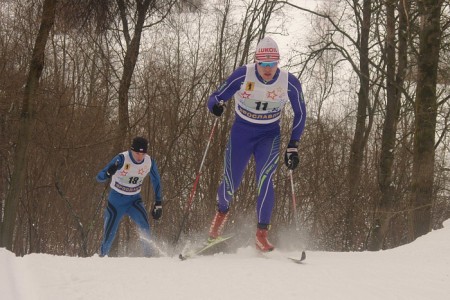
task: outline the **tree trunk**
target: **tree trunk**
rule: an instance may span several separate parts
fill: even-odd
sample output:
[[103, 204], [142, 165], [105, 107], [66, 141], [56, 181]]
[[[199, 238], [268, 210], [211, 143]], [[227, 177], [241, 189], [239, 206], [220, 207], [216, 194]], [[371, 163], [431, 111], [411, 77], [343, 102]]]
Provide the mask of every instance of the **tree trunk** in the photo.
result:
[[429, 232], [431, 228], [431, 210], [433, 198], [434, 169], [435, 155], [435, 135], [437, 111], [437, 98], [436, 94], [437, 76], [441, 35], [440, 21], [442, 1], [430, 0], [419, 1], [419, 13], [421, 21], [418, 67], [418, 72], [415, 107], [415, 129], [413, 159], [412, 190], [410, 222], [412, 226], [410, 229], [410, 239], [412, 240]]
[[43, 4], [43, 9], [41, 22], [38, 34], [36, 38], [31, 60], [30, 67], [25, 88], [19, 124], [19, 129], [18, 140], [15, 152], [14, 163], [14, 170], [12, 176], [11, 183], [6, 198], [4, 218], [1, 224], [0, 233], [1, 231], [0, 247], [5, 247], [9, 250], [13, 251], [13, 244], [15, 223], [20, 194], [24, 184], [27, 161], [27, 150], [31, 134], [32, 124], [34, 118], [33, 113], [34, 105], [33, 105], [39, 85], [39, 81], [44, 67], [45, 49], [50, 31], [54, 23], [57, 0], [45, 0]]
[[122, 20], [124, 36], [127, 44], [127, 48], [124, 59], [123, 72], [121, 79], [118, 93], [119, 101], [119, 130], [117, 134], [116, 145], [116, 151], [122, 151], [124, 141], [129, 141], [129, 124], [128, 95], [131, 82], [134, 71], [139, 54], [140, 44], [143, 28], [148, 10], [150, 5], [155, 0], [146, 0], [140, 5], [141, 1], [136, 1], [137, 5], [137, 20], [135, 25], [133, 37], [130, 39], [129, 29], [127, 23], [125, 5], [122, 0], [118, 0], [118, 3]]
[[358, 101], [356, 123], [353, 141], [351, 147], [349, 162], [348, 185], [348, 204], [346, 212], [345, 225], [345, 234], [343, 250], [350, 250], [354, 245], [354, 238], [356, 222], [355, 219], [355, 208], [358, 196], [358, 192], [360, 184], [361, 174], [361, 168], [363, 161], [364, 149], [367, 142], [367, 132], [366, 121], [369, 114], [369, 91], [370, 87], [369, 80], [369, 60], [368, 56], [369, 48], [370, 23], [371, 19], [371, 0], [364, 0], [363, 7], [363, 16], [361, 28], [360, 47], [359, 53], [360, 55], [360, 71], [359, 69], [360, 88], [358, 94]]
[[[392, 211], [395, 201], [395, 190], [392, 177], [393, 173], [394, 154], [401, 101], [401, 89], [403, 86], [406, 68], [407, 58], [407, 34], [406, 11], [409, 11], [409, 4], [405, 7], [406, 1], [390, 0], [386, 2], [387, 28], [386, 56], [387, 76], [387, 98], [386, 115], [383, 128], [380, 161], [378, 173], [378, 182], [381, 194], [379, 207], [377, 207], [370, 240], [369, 239], [368, 249], [374, 251], [382, 249], [384, 240], [388, 232], [390, 221], [393, 215]], [[395, 42], [395, 8], [398, 4], [399, 23], [398, 64], [395, 59], [396, 55]], [[395, 73], [395, 67], [398, 65], [397, 75]]]

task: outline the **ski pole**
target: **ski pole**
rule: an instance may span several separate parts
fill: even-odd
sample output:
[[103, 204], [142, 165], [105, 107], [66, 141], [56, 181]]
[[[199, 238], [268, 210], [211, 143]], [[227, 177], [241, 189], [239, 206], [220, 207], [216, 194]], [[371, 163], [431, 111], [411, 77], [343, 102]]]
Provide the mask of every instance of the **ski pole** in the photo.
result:
[[203, 166], [209, 147], [211, 143], [218, 119], [217, 117], [214, 121], [206, 147], [205, 151], [204, 152], [203, 157], [192, 188], [188, 199], [181, 225], [175, 240], [174, 245], [178, 245], [177, 244], [182, 232], [188, 217], [190, 210], [196, 191], [197, 186], [201, 175], [201, 173]]
[[[294, 220], [296, 228], [296, 230], [298, 233], [300, 229], [299, 227], [298, 216], [297, 218], [296, 200], [294, 188], [293, 174], [293, 170], [289, 170], [290, 180], [291, 184], [292, 198], [293, 207], [294, 215]], [[305, 250], [302, 250], [301, 258], [299, 262], [304, 261], [302, 260], [306, 259], [306, 254]]]
[[296, 225], [296, 230], [298, 231], [299, 229], [297, 217], [296, 200], [294, 188], [293, 174], [293, 170], [289, 170], [290, 179], [291, 187], [292, 196], [292, 200], [294, 215], [294, 221]]

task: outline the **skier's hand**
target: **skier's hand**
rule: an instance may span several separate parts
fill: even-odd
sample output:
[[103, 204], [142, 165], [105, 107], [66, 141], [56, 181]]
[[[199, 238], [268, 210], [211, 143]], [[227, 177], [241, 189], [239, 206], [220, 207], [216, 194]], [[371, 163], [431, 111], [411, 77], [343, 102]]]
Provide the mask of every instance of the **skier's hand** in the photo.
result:
[[286, 150], [285, 155], [285, 163], [287, 167], [289, 170], [293, 170], [298, 166], [299, 162], [298, 149], [297, 150], [298, 142], [296, 141], [290, 141]]
[[225, 106], [223, 102], [224, 101], [220, 101], [219, 103], [214, 104], [214, 106], [212, 108], [212, 113], [218, 117], [219, 117], [223, 114], [224, 110], [224, 106]]
[[106, 173], [107, 177], [109, 177], [109, 178], [113, 176], [116, 172], [118, 168], [118, 162], [117, 160], [114, 164], [109, 167]]
[[163, 211], [162, 207], [162, 203], [159, 201], [157, 201], [153, 204], [151, 214], [154, 220], [159, 220], [162, 216]]

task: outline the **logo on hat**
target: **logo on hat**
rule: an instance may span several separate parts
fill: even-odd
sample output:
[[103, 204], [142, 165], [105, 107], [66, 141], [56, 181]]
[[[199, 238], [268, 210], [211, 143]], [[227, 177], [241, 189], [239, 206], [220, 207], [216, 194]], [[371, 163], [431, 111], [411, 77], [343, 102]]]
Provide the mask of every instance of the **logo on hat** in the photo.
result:
[[256, 48], [255, 59], [258, 62], [270, 62], [277, 61], [281, 58], [280, 57], [278, 46], [275, 41], [271, 38], [269, 37], [264, 37], [258, 44]]

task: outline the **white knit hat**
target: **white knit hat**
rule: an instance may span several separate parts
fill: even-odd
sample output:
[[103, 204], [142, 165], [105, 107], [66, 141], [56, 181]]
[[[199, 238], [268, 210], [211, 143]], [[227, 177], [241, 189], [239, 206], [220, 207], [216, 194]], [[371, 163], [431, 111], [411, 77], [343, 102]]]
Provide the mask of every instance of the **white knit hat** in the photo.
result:
[[272, 38], [268, 37], [263, 37], [265, 38], [261, 39], [257, 45], [255, 55], [255, 61], [258, 62], [268, 62], [279, 61], [280, 57], [278, 46], [277, 44]]

